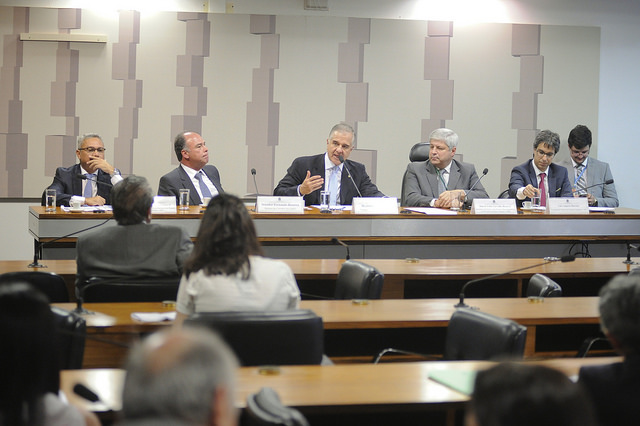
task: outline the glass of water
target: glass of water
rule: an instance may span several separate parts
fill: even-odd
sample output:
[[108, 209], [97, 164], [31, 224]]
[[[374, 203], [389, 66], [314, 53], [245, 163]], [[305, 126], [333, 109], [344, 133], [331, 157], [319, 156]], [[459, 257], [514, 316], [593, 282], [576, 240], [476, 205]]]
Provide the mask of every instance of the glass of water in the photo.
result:
[[48, 212], [55, 212], [56, 210], [56, 190], [54, 189], [46, 189], [45, 198], [45, 211]]
[[190, 195], [189, 189], [179, 189], [179, 209], [182, 210], [188, 210], [189, 208], [189, 193]]

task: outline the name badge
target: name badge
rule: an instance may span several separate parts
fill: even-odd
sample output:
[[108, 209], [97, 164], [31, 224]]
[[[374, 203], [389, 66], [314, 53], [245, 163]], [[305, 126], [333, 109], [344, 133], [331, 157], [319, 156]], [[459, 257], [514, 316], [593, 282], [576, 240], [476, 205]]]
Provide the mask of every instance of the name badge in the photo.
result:
[[472, 203], [471, 214], [517, 214], [517, 210], [515, 202], [515, 199], [501, 198], [503, 199], [474, 199]]
[[588, 197], [565, 197], [561, 198], [557, 197], [550, 197], [547, 201], [548, 213], [553, 214], [589, 214]]
[[303, 197], [291, 196], [290, 197], [284, 196], [258, 196], [256, 202], [256, 212], [261, 213], [283, 213], [304, 214], [304, 201]]
[[398, 214], [398, 209], [397, 198], [393, 197], [355, 197], [352, 202], [352, 210], [354, 214]]

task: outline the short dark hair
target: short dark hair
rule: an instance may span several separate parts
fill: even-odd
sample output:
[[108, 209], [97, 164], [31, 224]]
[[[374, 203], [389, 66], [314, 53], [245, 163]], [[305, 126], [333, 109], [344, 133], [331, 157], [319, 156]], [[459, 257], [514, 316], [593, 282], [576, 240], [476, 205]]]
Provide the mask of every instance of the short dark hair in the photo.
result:
[[226, 193], [222, 193], [211, 199], [201, 221], [197, 237], [192, 254], [184, 263], [184, 272], [187, 277], [192, 273], [202, 269], [208, 275], [234, 274], [242, 271], [242, 278], [247, 279], [250, 274], [249, 255], [261, 255], [262, 251], [252, 219], [246, 207], [238, 197]]
[[577, 149], [582, 149], [586, 147], [590, 147], [592, 144], [592, 134], [588, 127], [583, 125], [578, 125], [571, 130], [568, 139], [568, 144], [570, 148], [573, 147]]
[[589, 400], [582, 387], [572, 381], [564, 374], [549, 367], [512, 363], [504, 363], [477, 373], [470, 411], [475, 414], [479, 426], [506, 426], [510, 425], [529, 426], [595, 426]]
[[557, 154], [560, 148], [560, 139], [558, 134], [550, 130], [542, 130], [536, 135], [533, 146], [536, 150], [540, 144], [543, 143], [553, 148], [555, 153]]
[[132, 175], [127, 177], [113, 187], [111, 193], [111, 199], [113, 211], [113, 215], [119, 225], [133, 225], [141, 223], [147, 219], [149, 210], [152, 206], [153, 200], [152, 190], [145, 177]]
[[177, 135], [176, 136], [174, 140], [174, 150], [176, 154], [178, 161], [182, 161], [182, 150], [187, 150], [188, 152], [188, 148], [186, 145], [186, 139], [185, 134], [189, 132], [182, 132]]
[[600, 320], [603, 330], [611, 334], [625, 352], [640, 354], [640, 275], [633, 274], [631, 275], [619, 275], [611, 279], [599, 292], [599, 302]]

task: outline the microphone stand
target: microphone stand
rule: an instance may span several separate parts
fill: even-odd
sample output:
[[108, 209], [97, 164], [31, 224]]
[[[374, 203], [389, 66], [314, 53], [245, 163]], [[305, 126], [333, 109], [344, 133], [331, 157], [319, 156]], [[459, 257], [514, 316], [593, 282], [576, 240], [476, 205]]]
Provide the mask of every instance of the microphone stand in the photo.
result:
[[632, 248], [636, 249], [640, 249], [640, 247], [629, 243], [626, 244], [627, 248], [627, 255], [626, 260], [625, 260], [621, 263], [626, 264], [631, 264], [629, 265], [636, 264], [638, 263], [633, 261], [631, 259], [631, 250]]
[[256, 191], [256, 200], [258, 196], [260, 196], [257, 185], [256, 178], [256, 170], [257, 169], [253, 168], [251, 169], [251, 173], [253, 177], [254, 186]]
[[348, 245], [339, 239], [334, 237], [332, 240], [331, 240], [333, 244], [337, 244], [341, 245], [346, 248], [346, 260], [350, 260], [350, 252], [349, 245]]
[[362, 198], [362, 195], [351, 174], [348, 168], [343, 156], [339, 156], [339, 160], [343, 165], [344, 163], [344, 167], [346, 170], [349, 178], [352, 182], [355, 188], [358, 193], [359, 197]]
[[555, 257], [549, 258], [545, 258], [544, 262], [524, 267], [519, 268], [514, 270], [502, 273], [494, 274], [489, 276], [476, 279], [469, 281], [463, 285], [459, 295], [459, 300], [458, 304], [454, 305], [455, 308], [470, 308], [470, 306], [464, 303], [465, 291], [470, 285], [479, 282], [491, 279], [536, 267], [546, 265], [546, 264], [559, 261], [564, 263], [567, 262], [571, 262], [575, 260], [575, 256], [568, 255], [560, 258]]

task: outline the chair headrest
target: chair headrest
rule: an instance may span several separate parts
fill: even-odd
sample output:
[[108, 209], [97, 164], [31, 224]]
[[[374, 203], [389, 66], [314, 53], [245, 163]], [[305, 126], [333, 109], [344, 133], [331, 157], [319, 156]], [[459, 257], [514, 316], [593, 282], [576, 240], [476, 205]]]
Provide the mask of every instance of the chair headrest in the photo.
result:
[[425, 161], [429, 158], [430, 142], [419, 142], [412, 147], [410, 151], [409, 158], [411, 162], [416, 162]]

